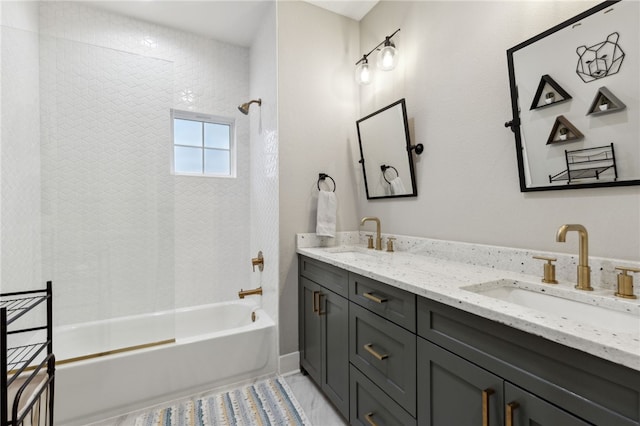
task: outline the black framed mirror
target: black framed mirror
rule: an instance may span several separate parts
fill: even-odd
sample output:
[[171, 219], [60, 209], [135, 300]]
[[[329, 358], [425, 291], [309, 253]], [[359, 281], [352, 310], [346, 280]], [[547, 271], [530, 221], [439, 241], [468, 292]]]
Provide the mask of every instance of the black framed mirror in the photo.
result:
[[520, 185], [521, 192], [534, 191], [640, 185], [640, 100], [640, 31], [639, 27], [640, 3], [636, 1], [615, 0], [602, 3], [512, 48], [507, 51], [513, 120], [505, 124], [515, 135]]
[[405, 99], [401, 99], [356, 121], [359, 141], [360, 154], [367, 199], [378, 199], [400, 197], [417, 197], [417, 189], [412, 152], [415, 148], [417, 154], [422, 152], [422, 144], [415, 147], [411, 145]]

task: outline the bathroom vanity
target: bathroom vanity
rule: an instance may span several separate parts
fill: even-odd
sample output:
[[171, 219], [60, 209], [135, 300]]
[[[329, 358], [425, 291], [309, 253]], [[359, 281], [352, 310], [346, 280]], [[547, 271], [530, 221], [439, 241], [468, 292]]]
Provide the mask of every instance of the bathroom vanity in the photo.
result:
[[[580, 323], [560, 312], [548, 314], [482, 294], [483, 289], [510, 283], [539, 282], [540, 278], [516, 272], [408, 253], [368, 250], [356, 244], [322, 248], [299, 246], [299, 330], [301, 370], [308, 373], [342, 414], [352, 425], [590, 425], [640, 425], [640, 322], [617, 333]], [[632, 320], [639, 317], [638, 302], [622, 301], [620, 306]], [[597, 290], [591, 298], [602, 297]]]

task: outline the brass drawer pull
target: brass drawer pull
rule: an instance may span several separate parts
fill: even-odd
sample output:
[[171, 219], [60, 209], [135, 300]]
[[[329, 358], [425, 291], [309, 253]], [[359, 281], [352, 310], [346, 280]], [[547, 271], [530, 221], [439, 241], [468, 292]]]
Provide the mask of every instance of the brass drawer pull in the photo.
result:
[[318, 312], [317, 312], [319, 316], [326, 314], [326, 310], [324, 311], [322, 311], [322, 299], [325, 295], [323, 293], [319, 292], [318, 297]]
[[374, 414], [373, 412], [370, 412], [365, 415], [366, 422], [367, 421], [371, 426], [377, 426], [377, 424], [372, 418]]
[[363, 296], [368, 299], [379, 304], [387, 302], [387, 299], [385, 298], [380, 298], [376, 296], [371, 293], [363, 293]]
[[373, 349], [371, 343], [364, 345], [364, 349], [376, 358], [376, 359], [381, 360], [388, 358], [388, 354], [380, 354]]
[[506, 409], [506, 426], [513, 426], [514, 424], [514, 412], [519, 406], [520, 405], [516, 402], [511, 402], [507, 404]]
[[489, 388], [482, 391], [482, 426], [489, 426], [490, 422], [489, 405], [489, 397], [495, 392]]
[[318, 295], [321, 293], [318, 291], [313, 291], [313, 312], [316, 313], [319, 311], [318, 304]]

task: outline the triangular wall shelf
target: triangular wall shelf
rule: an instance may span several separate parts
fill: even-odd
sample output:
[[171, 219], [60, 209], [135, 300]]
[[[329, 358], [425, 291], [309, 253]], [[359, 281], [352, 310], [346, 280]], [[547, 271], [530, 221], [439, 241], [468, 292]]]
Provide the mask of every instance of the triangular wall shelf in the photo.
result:
[[[564, 117], [565, 116], [560, 115], [556, 119], [548, 139], [547, 141], [547, 145], [552, 144], [570, 142], [576, 141], [582, 139], [584, 136], [571, 122]], [[567, 130], [563, 140], [561, 132], [562, 128]]]
[[547, 74], [542, 76], [532, 103], [530, 109], [531, 110], [542, 108], [568, 101], [572, 98], [560, 85]]
[[[621, 101], [610, 91], [605, 87], [600, 87], [586, 115], [598, 115], [615, 112], [618, 112], [626, 108], [626, 105]], [[602, 107], [603, 101], [607, 106]]]

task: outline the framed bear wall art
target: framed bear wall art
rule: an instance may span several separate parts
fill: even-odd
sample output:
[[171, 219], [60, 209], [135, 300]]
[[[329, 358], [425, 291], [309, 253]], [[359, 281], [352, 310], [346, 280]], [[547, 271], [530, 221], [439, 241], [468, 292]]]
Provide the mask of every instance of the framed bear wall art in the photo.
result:
[[640, 2], [632, 0], [615, 0], [602, 3], [512, 48], [507, 51], [513, 120], [507, 123], [515, 136], [520, 185], [521, 192], [533, 191], [640, 185], [640, 62]]

